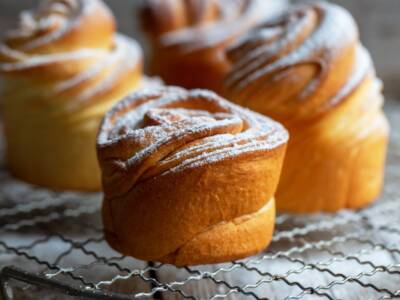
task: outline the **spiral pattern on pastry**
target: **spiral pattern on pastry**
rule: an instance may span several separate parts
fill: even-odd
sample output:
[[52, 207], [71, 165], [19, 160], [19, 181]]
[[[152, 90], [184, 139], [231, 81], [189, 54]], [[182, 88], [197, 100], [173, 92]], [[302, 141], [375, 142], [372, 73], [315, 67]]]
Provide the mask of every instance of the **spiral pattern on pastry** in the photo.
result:
[[[213, 93], [203, 90], [185, 90], [180, 88], [170, 87], [135, 93], [116, 105], [105, 117], [98, 138], [98, 156], [103, 176], [104, 199], [103, 212], [106, 238], [113, 247], [121, 252], [141, 259], [162, 261], [179, 265], [203, 264], [224, 261], [256, 253], [266, 247], [271, 237], [273, 227], [274, 209], [273, 197], [278, 181], [288, 135], [281, 125], [267, 118], [232, 104]], [[225, 242], [223, 247], [218, 240]]]
[[[343, 208], [354, 208], [367, 204], [377, 197], [381, 189], [388, 131], [387, 123], [382, 111], [383, 98], [381, 94], [381, 83], [376, 77], [371, 59], [367, 51], [359, 42], [358, 30], [352, 17], [344, 8], [324, 2], [312, 2], [293, 6], [284, 14], [261, 25], [248, 33], [229, 49], [228, 56], [233, 63], [232, 69], [225, 81], [224, 94], [236, 103], [272, 117], [283, 123], [289, 130], [291, 137], [281, 182], [277, 194], [278, 208], [283, 210], [308, 212], [322, 210], [333, 211]], [[308, 153], [310, 159], [304, 160], [304, 153]], [[373, 155], [369, 156], [370, 151], [375, 151]]]
[[[139, 82], [142, 69], [142, 55], [140, 47], [136, 42], [124, 36], [115, 33], [115, 25], [113, 16], [107, 7], [99, 0], [54, 0], [42, 2], [37, 10], [21, 12], [20, 24], [19, 28], [8, 33], [4, 42], [0, 47], [0, 72], [5, 75], [16, 76], [27, 76], [32, 82], [32, 88], [42, 89], [46, 84], [46, 95], [49, 101], [55, 102], [53, 98], [58, 97], [62, 98], [66, 97], [68, 101], [59, 100], [55, 109], [59, 110], [73, 107], [75, 111], [109, 99], [102, 96], [112, 90], [119, 83], [123, 77], [130, 75]], [[41, 86], [38, 82], [44, 82]]]
[[224, 52], [227, 46], [235, 40], [238, 36], [281, 8], [285, 1], [259, 0], [170, 0], [163, 1], [149, 0], [144, 2], [141, 12], [141, 18], [144, 28], [149, 35], [152, 46], [151, 68], [153, 73], [161, 76], [167, 83], [182, 86], [188, 88], [207, 88], [216, 91], [220, 88], [222, 79], [230, 67]]
[[[0, 46], [0, 73], [4, 78], [4, 114], [8, 144], [8, 156], [10, 168], [16, 175], [34, 183], [60, 188], [85, 189], [100, 189], [100, 179], [95, 152], [95, 139], [98, 126], [105, 112], [110, 106], [142, 83], [142, 54], [139, 45], [134, 41], [126, 37], [115, 33], [115, 22], [112, 14], [101, 0], [53, 0], [44, 2], [36, 9], [22, 12], [18, 29], [9, 32]], [[37, 174], [38, 170], [42, 170], [43, 176]], [[42, 153], [48, 153], [48, 157], [43, 157]], [[28, 149], [31, 154], [24, 154]]]
[[[309, 119], [325, 112], [345, 99], [348, 94], [358, 86], [373, 69], [369, 55], [366, 51], [358, 42], [358, 31], [353, 19], [348, 12], [337, 6], [326, 3], [313, 3], [295, 6], [282, 16], [266, 23], [249, 33], [230, 49], [228, 56], [233, 61], [234, 66], [226, 81], [226, 88], [228, 92], [235, 93], [237, 101], [248, 106], [253, 106], [251, 101], [259, 102], [256, 98], [267, 91], [266, 99], [272, 99], [263, 101], [261, 110], [288, 120], [297, 119]], [[289, 88], [283, 90], [284, 85]]]

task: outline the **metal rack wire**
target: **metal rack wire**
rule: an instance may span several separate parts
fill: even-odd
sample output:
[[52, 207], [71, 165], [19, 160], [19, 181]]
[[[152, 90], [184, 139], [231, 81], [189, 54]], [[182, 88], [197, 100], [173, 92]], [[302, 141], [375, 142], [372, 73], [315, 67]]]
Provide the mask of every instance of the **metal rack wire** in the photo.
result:
[[5, 299], [69, 299], [74, 296], [80, 299], [179, 299], [183, 298], [194, 299], [312, 299], [316, 298], [339, 299], [388, 299], [400, 297], [400, 190], [398, 186], [400, 174], [400, 105], [389, 101], [388, 110], [393, 128], [387, 172], [387, 182], [382, 198], [375, 204], [359, 212], [343, 211], [334, 215], [322, 214], [310, 216], [279, 215], [273, 242], [266, 252], [248, 259], [219, 265], [179, 268], [169, 265], [141, 261], [122, 256], [110, 249], [103, 239], [99, 214], [101, 194], [58, 193], [30, 186], [11, 178], [4, 167], [0, 167], [0, 269], [1, 296]]

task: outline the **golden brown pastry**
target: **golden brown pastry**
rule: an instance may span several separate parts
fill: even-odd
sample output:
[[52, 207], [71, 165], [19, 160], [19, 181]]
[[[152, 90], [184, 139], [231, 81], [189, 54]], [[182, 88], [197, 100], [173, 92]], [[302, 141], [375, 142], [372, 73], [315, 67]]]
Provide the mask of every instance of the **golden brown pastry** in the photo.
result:
[[15, 175], [32, 183], [60, 189], [93, 190], [100, 190], [100, 172], [96, 157], [96, 136], [99, 124], [105, 111], [114, 103], [139, 86], [142, 80], [142, 51], [136, 42], [121, 35], [115, 34], [115, 25], [113, 16], [107, 7], [99, 0], [54, 0], [44, 2], [35, 10], [22, 12], [19, 28], [10, 32], [0, 46], [0, 73], [4, 80], [4, 89], [2, 93], [3, 114], [7, 144], [7, 159], [10, 170]]
[[107, 113], [100, 129], [97, 146], [104, 191], [103, 218], [106, 239], [114, 249], [140, 259], [170, 263], [180, 266], [221, 262], [244, 257], [259, 252], [269, 244], [274, 226], [275, 212], [274, 195], [284, 157], [288, 134], [280, 124], [258, 114], [234, 105], [211, 92], [203, 90], [187, 90], [171, 87], [136, 92], [119, 103]]
[[258, 23], [264, 18], [274, 13], [286, 2], [282, 0], [275, 1], [271, 0], [166, 0], [162, 1], [154, 0], [146, 0], [141, 10], [140, 15], [144, 29], [148, 34], [151, 46], [150, 61], [150, 70], [152, 74], [161, 76], [167, 84], [178, 85], [187, 88], [206, 88], [216, 91], [220, 90], [222, 80], [230, 68], [230, 64], [225, 55], [226, 47], [231, 43], [241, 34]]
[[358, 208], [371, 202], [377, 197], [381, 189], [388, 136], [388, 125], [382, 110], [383, 98], [381, 92], [381, 83], [376, 77], [370, 57], [366, 49], [360, 44], [356, 25], [348, 12], [340, 7], [327, 3], [308, 3], [294, 6], [284, 15], [253, 30], [230, 50], [229, 57], [234, 63], [234, 68], [226, 80], [225, 95], [239, 104], [272, 117], [283, 123], [288, 129], [291, 135], [282, 175], [276, 196], [278, 210], [296, 212], [334, 211], [344, 208]]

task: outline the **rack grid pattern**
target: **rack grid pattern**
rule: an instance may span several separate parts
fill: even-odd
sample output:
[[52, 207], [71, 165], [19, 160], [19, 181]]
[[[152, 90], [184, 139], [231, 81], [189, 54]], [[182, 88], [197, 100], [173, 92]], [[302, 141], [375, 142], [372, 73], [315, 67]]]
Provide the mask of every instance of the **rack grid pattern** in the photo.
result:
[[138, 299], [335, 299], [385, 299], [400, 298], [400, 192], [400, 104], [389, 100], [387, 111], [393, 126], [386, 175], [386, 185], [382, 197], [373, 205], [357, 212], [343, 211], [335, 215], [323, 214], [305, 216], [279, 215], [272, 244], [264, 253], [244, 260], [217, 265], [179, 268], [169, 265], [141, 261], [121, 256], [110, 248], [103, 239], [100, 216], [101, 194], [59, 193], [31, 186], [13, 179], [2, 164], [0, 168], [0, 299]]

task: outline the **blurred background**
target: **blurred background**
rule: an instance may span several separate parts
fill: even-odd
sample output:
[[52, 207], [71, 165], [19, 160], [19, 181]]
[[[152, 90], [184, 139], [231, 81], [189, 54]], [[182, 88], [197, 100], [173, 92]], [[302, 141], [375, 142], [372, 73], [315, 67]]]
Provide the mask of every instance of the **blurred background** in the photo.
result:
[[[400, 0], [332, 0], [332, 2], [339, 4], [347, 8], [354, 16], [360, 28], [361, 38], [364, 44], [370, 51], [374, 60], [378, 73], [385, 83], [385, 95], [392, 97], [400, 97], [400, 4]], [[136, 22], [135, 9], [141, 0], [105, 0], [113, 11], [117, 19], [119, 30], [124, 33], [136, 38], [141, 42], [144, 41]], [[13, 27], [21, 10], [32, 7], [40, 0], [0, 0], [0, 34]]]

